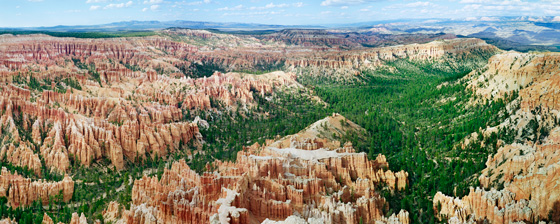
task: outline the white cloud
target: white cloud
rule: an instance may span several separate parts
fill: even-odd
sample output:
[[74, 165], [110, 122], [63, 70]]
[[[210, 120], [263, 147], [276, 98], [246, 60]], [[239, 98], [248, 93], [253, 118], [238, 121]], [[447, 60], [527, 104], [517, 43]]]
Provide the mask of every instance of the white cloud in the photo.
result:
[[149, 7], [151, 8], [150, 9], [154, 11], [158, 9], [159, 9], [160, 5], [153, 5]]
[[213, 2], [210, 0], [206, 0], [202, 1], [190, 2], [185, 2], [179, 4], [186, 5], [198, 5], [207, 4]]
[[427, 2], [422, 2], [418, 1], [420, 2], [409, 3], [404, 6], [407, 7], [425, 7], [434, 5], [433, 3]]
[[305, 6], [304, 5], [304, 3], [300, 2], [296, 2], [298, 3], [288, 4], [284, 3], [280, 4], [269, 3], [268, 5], [257, 7], [259, 6], [246, 7], [242, 5], [238, 5], [234, 7], [227, 7], [219, 8], [216, 10], [221, 11], [231, 11], [250, 10], [267, 10], [277, 8], [286, 8], [293, 7], [297, 8]]
[[[554, 3], [559, 2], [557, 1], [542, 0], [537, 2], [532, 1], [512, 0], [491, 0], [478, 3], [474, 3], [478, 0], [462, 0], [462, 2], [474, 2], [472, 4], [468, 4], [455, 12], [462, 14], [468, 14], [474, 16], [480, 16], [478, 17], [497, 15], [505, 15], [520, 16], [527, 15], [550, 16], [557, 16], [560, 12], [560, 5]], [[539, 18], [534, 19], [539, 21]]]
[[282, 8], [287, 7], [290, 5], [283, 3], [285, 4], [281, 4], [277, 5], [273, 3], [270, 3], [266, 5], [265, 8]]
[[479, 3], [484, 3], [489, 1], [487, 0], [462, 0], [458, 3], [468, 4]]
[[348, 9], [348, 6], [342, 6], [341, 9]]
[[284, 8], [293, 6], [295, 7], [299, 7], [303, 6], [303, 3], [299, 2], [300, 3], [288, 4], [278, 4], [270, 3], [266, 5], [263, 7], [251, 7], [248, 9], [253, 10], [261, 10], [265, 9], [280, 8]]
[[143, 8], [142, 11], [145, 12], [149, 9], [147, 8]]
[[131, 1], [126, 2], [128, 3], [123, 3], [115, 4], [113, 3], [109, 4], [102, 9], [111, 9], [120, 8], [129, 7], [134, 3]]
[[100, 8], [100, 6], [94, 5], [93, 5], [88, 9], [92, 10], [96, 10]]
[[229, 8], [231, 7], [218, 8], [217, 10], [220, 11], [237, 11], [245, 9], [246, 8], [242, 5], [238, 5], [234, 7]]
[[284, 12], [284, 10], [279, 10], [281, 11], [260, 11], [242, 12], [236, 12], [224, 13], [223, 16], [235, 16], [252, 17], [260, 17], [272, 15], [278, 15]]
[[321, 2], [321, 6], [339, 6], [356, 5], [363, 4], [371, 2], [379, 1], [381, 0], [323, 0], [325, 1]]
[[142, 3], [146, 4], [159, 4], [163, 2], [163, 0], [147, 0]]
[[439, 5], [426, 1], [427, 2], [417, 1], [419, 2], [415, 2], [404, 4], [396, 4], [387, 6], [382, 9], [382, 10], [386, 11], [391, 10], [399, 10], [399, 13], [403, 14], [418, 13], [427, 13], [429, 12], [436, 13], [436, 9], [439, 10], [443, 10], [446, 8]]
[[107, 0], [87, 0], [86, 3], [86, 4], [95, 3], [100, 3], [107, 2]]
[[192, 6], [193, 5], [200, 5], [204, 3], [201, 1], [194, 1], [196, 2], [192, 2], [184, 3], [184, 5]]
[[204, 0], [202, 1], [186, 2], [178, 2], [175, 4], [182, 5], [188, 5], [186, 6], [198, 5], [207, 4], [213, 2], [210, 0]]

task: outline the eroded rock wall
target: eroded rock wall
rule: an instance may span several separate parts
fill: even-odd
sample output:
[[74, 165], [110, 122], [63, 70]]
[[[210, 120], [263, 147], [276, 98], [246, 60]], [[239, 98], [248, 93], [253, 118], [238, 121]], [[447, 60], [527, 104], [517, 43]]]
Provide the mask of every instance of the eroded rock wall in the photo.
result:
[[[277, 221], [294, 219], [315, 220], [326, 223], [358, 223], [360, 220], [365, 223], [373, 223], [377, 221], [385, 223], [409, 223], [408, 213], [403, 211], [390, 217], [384, 217], [384, 207], [387, 203], [377, 189], [384, 185], [393, 190], [402, 190], [408, 185], [408, 175], [405, 171], [394, 172], [388, 169], [388, 165], [384, 156], [380, 155], [374, 160], [368, 160], [366, 153], [356, 153], [350, 144], [346, 144], [342, 147], [334, 147], [331, 140], [316, 138], [310, 141], [327, 147], [316, 149], [296, 147], [303, 144], [297, 144], [284, 148], [273, 147], [277, 142], [272, 140], [263, 145], [255, 144], [237, 153], [237, 162], [225, 162], [217, 161], [212, 165], [213, 171], [200, 175], [190, 169], [183, 160], [173, 163], [171, 169], [165, 169], [161, 178], [146, 176], [134, 182], [131, 209], [122, 212], [123, 223], [248, 223]], [[309, 135], [303, 132], [291, 137], [292, 141], [310, 142]], [[105, 214], [109, 217], [116, 213], [113, 205]], [[329, 121], [337, 121], [341, 119], [328, 117]]]
[[512, 130], [514, 141], [509, 144], [502, 144], [494, 155], [490, 155], [486, 163], [486, 167], [479, 178], [480, 188], [472, 189], [468, 195], [460, 199], [451, 197], [439, 193], [434, 196], [434, 207], [442, 207], [438, 217], [461, 222], [477, 222], [486, 220], [492, 223], [533, 222], [539, 220], [560, 221], [560, 198], [557, 185], [560, 160], [558, 149], [560, 142], [560, 127], [558, 127], [558, 84], [560, 80], [560, 53], [527, 53], [507, 52], [493, 57], [485, 68], [473, 72], [464, 79], [469, 80], [469, 87], [479, 96], [478, 101], [496, 100], [503, 99], [506, 95], [517, 97], [506, 108], [509, 115], [504, 122], [495, 127], [489, 127], [482, 133], [489, 133], [501, 130]]
[[69, 202], [73, 196], [74, 190], [74, 182], [71, 177], [65, 176], [63, 180], [58, 182], [48, 182], [44, 180], [35, 180], [35, 181], [17, 174], [12, 174], [3, 166], [0, 176], [0, 196], [7, 197], [9, 206], [14, 207], [24, 207], [30, 205], [36, 201], [41, 201], [42, 205], [47, 205], [50, 201], [51, 197], [55, 197], [61, 194], [61, 200], [65, 202]]

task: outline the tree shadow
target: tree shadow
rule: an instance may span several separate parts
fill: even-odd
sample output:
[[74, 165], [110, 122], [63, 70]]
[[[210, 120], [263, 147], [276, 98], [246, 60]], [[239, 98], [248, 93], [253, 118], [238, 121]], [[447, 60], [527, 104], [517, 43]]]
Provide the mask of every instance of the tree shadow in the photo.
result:
[[560, 201], [556, 201], [553, 205], [550, 211], [549, 210], [548, 221], [553, 221], [557, 223], [559, 223], [560, 221]]

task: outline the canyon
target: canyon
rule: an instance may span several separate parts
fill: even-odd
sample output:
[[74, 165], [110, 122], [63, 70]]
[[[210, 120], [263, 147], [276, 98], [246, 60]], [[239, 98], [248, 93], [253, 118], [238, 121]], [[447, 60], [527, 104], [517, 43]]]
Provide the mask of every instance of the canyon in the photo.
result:
[[[7, 161], [20, 166], [25, 166], [39, 174], [41, 165], [39, 157], [43, 158], [48, 170], [55, 172], [65, 172], [69, 169], [71, 161], [79, 161], [82, 165], [90, 166], [95, 159], [107, 158], [116, 169], [123, 170], [126, 160], [143, 159], [147, 157], [164, 156], [179, 150], [180, 145], [191, 141], [200, 142], [202, 137], [196, 124], [181, 120], [186, 110], [204, 110], [212, 107], [211, 100], [216, 100], [234, 108], [239, 103], [243, 105], [254, 105], [253, 92], [259, 93], [263, 97], [283, 88], [301, 88], [294, 73], [276, 72], [258, 76], [238, 73], [216, 73], [209, 77], [195, 78], [184, 77], [180, 69], [193, 63], [209, 63], [228, 66], [236, 69], [255, 66], [255, 63], [277, 63], [281, 55], [265, 53], [254, 55], [244, 47], [229, 51], [202, 51], [195, 46], [158, 37], [97, 40], [84, 40], [73, 38], [56, 38], [42, 35], [16, 36], [4, 35], [0, 38], [0, 75], [5, 83], [0, 102], [3, 113], [1, 119], [3, 131], [13, 133], [3, 137], [1, 155], [5, 155]], [[289, 53], [284, 64], [288, 67], [321, 67], [339, 71], [363, 69], [382, 65], [382, 61], [390, 61], [399, 58], [409, 58], [413, 60], [430, 60], [440, 58], [447, 54], [462, 55], [474, 49], [485, 51], [495, 51], [494, 47], [476, 39], [454, 39], [419, 45], [408, 45], [361, 51], [346, 51], [342, 53], [327, 53], [310, 57], [309, 53], [301, 52]], [[31, 132], [31, 136], [18, 136], [21, 131]], [[40, 86], [29, 87], [32, 82]]]
[[[560, 196], [557, 192], [560, 133], [558, 100], [560, 55], [556, 53], [503, 51], [479, 39], [457, 37], [449, 34], [385, 35], [380, 29], [376, 35], [352, 34], [330, 30], [295, 29], [263, 34], [231, 34], [212, 31], [170, 28], [145, 37], [87, 38], [54, 37], [42, 34], [22, 35], [0, 35], [0, 185], [0, 200], [6, 200], [1, 212], [21, 209], [46, 223], [320, 223], [424, 223], [436, 220], [452, 223], [502, 223], [552, 221], [560, 219]], [[479, 145], [487, 162], [469, 178], [475, 180], [462, 196], [455, 193], [462, 185], [454, 184], [447, 190], [423, 179], [436, 178], [435, 169], [449, 165], [448, 161], [469, 161], [473, 158], [453, 157], [444, 151], [471, 150], [471, 145]], [[460, 129], [465, 135], [443, 132], [480, 113], [471, 109], [505, 103], [496, 120], [484, 121]], [[20, 214], [2, 217], [1, 223], [26, 222]], [[385, 105], [396, 105], [411, 112], [413, 120]], [[56, 198], [64, 212], [49, 207]], [[446, 146], [425, 144], [426, 139]], [[490, 138], [497, 138], [496, 144], [486, 144]], [[416, 104], [413, 97], [426, 97]], [[435, 116], [448, 117], [443, 123]], [[349, 100], [355, 104], [341, 108]], [[412, 161], [419, 166], [411, 169]]]

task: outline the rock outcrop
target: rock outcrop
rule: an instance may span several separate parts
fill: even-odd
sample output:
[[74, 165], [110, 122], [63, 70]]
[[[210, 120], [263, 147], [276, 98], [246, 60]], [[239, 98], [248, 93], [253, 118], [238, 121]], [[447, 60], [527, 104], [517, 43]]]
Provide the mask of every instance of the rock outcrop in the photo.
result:
[[84, 214], [82, 212], [80, 216], [79, 217], [78, 213], [73, 213], [72, 216], [71, 220], [69, 224], [86, 224], [88, 223], [86, 218]]
[[[40, 174], [40, 166], [39, 154], [49, 169], [64, 172], [69, 168], [70, 160], [78, 161], [87, 166], [97, 159], [108, 158], [118, 170], [124, 168], [124, 158], [132, 160], [150, 155], [164, 156], [173, 151], [178, 149], [180, 141], [187, 142], [201, 138], [197, 125], [189, 122], [178, 121], [182, 115], [178, 108], [147, 105], [143, 107], [128, 104], [107, 103], [111, 101], [94, 98], [87, 101], [80, 97], [68, 93], [64, 95], [55, 92], [45, 91], [42, 98], [34, 102], [29, 102], [5, 92], [6, 96], [0, 99], [0, 109], [11, 112], [3, 114], [0, 120], [5, 128], [2, 132], [10, 133], [3, 136], [3, 145], [0, 152], [8, 161], [15, 165], [26, 166]], [[77, 108], [72, 114], [60, 108], [54, 109], [47, 105], [52, 104], [62, 104], [66, 108]], [[35, 145], [31, 143], [37, 144], [39, 148], [37, 154], [33, 149]], [[90, 106], [92, 101], [104, 106]], [[19, 133], [30, 133], [24, 139]], [[14, 118], [18, 121], [21, 125], [17, 126]], [[82, 113], [76, 113], [83, 107]], [[105, 112], [111, 109], [111, 113]]]
[[420, 34], [410, 35], [406, 34], [398, 35], [400, 34], [387, 35], [385, 34], [392, 32], [383, 27], [378, 28], [373, 28], [368, 33], [349, 32], [334, 30], [306, 29], [287, 29], [267, 35], [256, 36], [264, 40], [269, 40], [283, 42], [290, 45], [303, 46], [307, 48], [312, 48], [327, 51], [334, 49], [362, 49], [366, 46], [382, 46], [401, 45], [417, 43], [424, 43], [441, 39], [453, 39], [457, 37], [452, 34]]
[[0, 220], [0, 224], [17, 224], [17, 222], [9, 218], [4, 219]]
[[43, 216], [42, 224], [54, 224], [54, 222], [50, 216], [49, 216], [45, 213]]
[[10, 173], [4, 166], [2, 169], [0, 176], [0, 196], [7, 197], [9, 206], [14, 207], [24, 207], [30, 205], [34, 202], [40, 200], [43, 205], [48, 205], [50, 199], [59, 195], [61, 200], [65, 202], [70, 201], [74, 192], [74, 181], [69, 176], [65, 176], [63, 180], [59, 182], [48, 182], [41, 180], [34, 181], [19, 175]]
[[515, 98], [506, 108], [510, 116], [502, 123], [495, 127], [490, 127], [482, 132], [494, 132], [498, 130], [511, 130], [515, 139], [513, 143], [502, 145], [494, 155], [490, 155], [479, 179], [482, 188], [471, 189], [469, 194], [461, 199], [449, 197], [439, 193], [434, 196], [434, 207], [440, 207], [439, 217], [460, 222], [479, 222], [485, 220], [493, 223], [533, 222], [537, 220], [560, 221], [560, 196], [557, 185], [560, 168], [560, 155], [557, 150], [560, 146], [560, 128], [557, 124], [559, 110], [557, 97], [560, 80], [560, 53], [527, 53], [507, 52], [491, 58], [489, 64], [483, 69], [475, 71], [464, 79], [470, 80], [469, 87], [479, 96], [479, 100], [499, 100], [507, 96]]
[[122, 215], [122, 210], [123, 210], [121, 206], [118, 202], [112, 201], [111, 201], [106, 209], [102, 213], [104, 221], [107, 222], [116, 222], [118, 218]]
[[406, 58], [413, 60], [432, 60], [439, 59], [448, 54], [452, 55], [465, 56], [472, 54], [477, 51], [484, 52], [494, 52], [499, 51], [494, 46], [490, 45], [479, 39], [453, 39], [449, 40], [434, 41], [426, 44], [414, 44], [399, 46], [395, 46], [365, 50], [347, 51], [343, 53], [327, 53], [319, 55], [310, 60], [289, 60], [285, 63], [289, 66], [296, 66], [305, 67], [309, 66], [326, 67], [335, 69], [344, 68], [369, 68], [382, 65], [383, 61], [391, 61]]
[[7, 133], [0, 143], [0, 156], [14, 165], [28, 168], [40, 175], [42, 158], [50, 171], [66, 172], [73, 161], [89, 167], [95, 161], [105, 158], [109, 160], [116, 169], [123, 169], [126, 160], [143, 159], [147, 157], [166, 156], [177, 151], [188, 142], [201, 142], [201, 136], [197, 124], [184, 120], [188, 110], [203, 110], [233, 108], [241, 105], [250, 107], [255, 104], [255, 96], [266, 97], [283, 88], [300, 88], [293, 73], [275, 72], [259, 75], [236, 73], [216, 73], [212, 76], [194, 79], [185, 77], [180, 70], [192, 62], [183, 60], [186, 56], [198, 54], [197, 47], [159, 37], [100, 39], [55, 38], [43, 35], [13, 36], [5, 35], [0, 37], [0, 71], [4, 81], [0, 86], [3, 90], [0, 96], [0, 109], [7, 112], [1, 115], [2, 133]]
[[[133, 184], [131, 209], [123, 211], [121, 219], [123, 223], [245, 223], [299, 220], [327, 223], [371, 223], [377, 222], [388, 223], [409, 223], [408, 212], [402, 211], [389, 217], [384, 217], [384, 207], [387, 203], [377, 190], [385, 185], [391, 190], [399, 190], [406, 187], [408, 174], [403, 171], [395, 172], [388, 170], [388, 165], [384, 156], [380, 155], [374, 160], [368, 160], [366, 153], [356, 153], [350, 144], [346, 144], [342, 147], [331, 140], [313, 137], [307, 130], [289, 137], [294, 144], [283, 147], [281, 141], [270, 140], [264, 145], [255, 144], [238, 153], [236, 162], [225, 162], [217, 161], [207, 167], [215, 171], [200, 175], [190, 169], [184, 160], [173, 163], [170, 169], [165, 169], [161, 178], [145, 176]], [[117, 213], [118, 207], [117, 203], [111, 203], [105, 214], [108, 218]], [[312, 142], [322, 145], [315, 148], [301, 147], [303, 142]], [[337, 121], [345, 119], [338, 114], [321, 121]]]
[[218, 65], [231, 70], [247, 70], [264, 65], [275, 67], [282, 65], [285, 69], [299, 73], [304, 73], [308, 76], [317, 76], [323, 78], [328, 75], [330, 79], [350, 79], [364, 70], [377, 68], [381, 66], [387, 61], [393, 61], [399, 59], [408, 59], [416, 61], [444, 60], [447, 56], [451, 56], [462, 59], [468, 59], [479, 54], [490, 55], [500, 51], [496, 48], [479, 39], [452, 39], [448, 40], [439, 40], [423, 44], [413, 44], [385, 47], [350, 50], [342, 50], [334, 48], [322, 50], [318, 53], [307, 48], [286, 48], [281, 52], [272, 50], [266, 51], [245, 48], [230, 50], [200, 51], [192, 55], [187, 55], [188, 61], [201, 61], [207, 64]]

